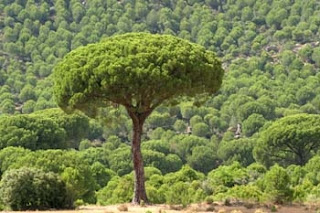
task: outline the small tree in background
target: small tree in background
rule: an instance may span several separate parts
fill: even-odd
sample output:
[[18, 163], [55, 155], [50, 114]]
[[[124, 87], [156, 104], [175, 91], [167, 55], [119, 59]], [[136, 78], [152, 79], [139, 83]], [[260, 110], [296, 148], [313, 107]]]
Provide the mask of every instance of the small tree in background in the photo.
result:
[[146, 193], [143, 163], [140, 147], [144, 122], [156, 107], [163, 103], [170, 101], [176, 103], [177, 98], [184, 96], [194, 97], [198, 100], [216, 92], [222, 84], [223, 71], [221, 64], [216, 58], [213, 52], [207, 51], [203, 47], [169, 35], [155, 35], [144, 33], [132, 33], [109, 38], [102, 42], [79, 48], [68, 54], [54, 69], [54, 79], [55, 83], [54, 92], [58, 105], [66, 111], [80, 110], [90, 115], [96, 115], [99, 108], [117, 104], [124, 106], [133, 123], [132, 155], [135, 174], [134, 194], [133, 203], [148, 202]]
[[286, 166], [292, 164], [302, 165], [306, 164], [311, 157], [320, 149], [320, 145], [319, 141], [320, 135], [320, 115], [297, 114], [299, 115], [288, 116], [280, 119], [272, 123], [269, 127], [262, 131], [260, 139], [254, 149], [254, 155], [257, 161], [262, 163], [267, 166], [277, 163], [282, 166]]

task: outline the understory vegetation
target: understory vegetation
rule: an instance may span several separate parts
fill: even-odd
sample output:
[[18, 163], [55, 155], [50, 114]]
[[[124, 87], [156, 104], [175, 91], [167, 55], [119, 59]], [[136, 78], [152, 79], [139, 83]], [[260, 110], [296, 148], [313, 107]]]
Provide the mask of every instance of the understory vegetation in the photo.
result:
[[[227, 0], [119, 0], [1, 0], [0, 5], [0, 209], [9, 208], [14, 210], [29, 209], [72, 208], [75, 203], [96, 203], [104, 205], [131, 201], [133, 192], [133, 168], [131, 156], [132, 123], [124, 108], [118, 106], [101, 109], [95, 121], [82, 113], [68, 114], [57, 108], [53, 95], [52, 68], [70, 51], [78, 47], [100, 41], [110, 36], [130, 32], [146, 32], [173, 35], [199, 44], [216, 53], [223, 63], [225, 73], [221, 90], [198, 108], [187, 100], [177, 105], [160, 105], [145, 122], [142, 151], [145, 168], [147, 193], [151, 203], [186, 204], [197, 202], [234, 199], [253, 202], [298, 203], [310, 202], [315, 203], [320, 202], [320, 138], [320, 42], [320, 3], [316, 0]], [[21, 190], [29, 192], [24, 195]]]

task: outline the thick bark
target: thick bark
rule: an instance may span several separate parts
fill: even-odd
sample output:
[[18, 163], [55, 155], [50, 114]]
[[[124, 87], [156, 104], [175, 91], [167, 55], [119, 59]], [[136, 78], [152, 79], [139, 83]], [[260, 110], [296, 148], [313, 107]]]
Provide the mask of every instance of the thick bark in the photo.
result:
[[143, 131], [143, 124], [145, 120], [146, 117], [140, 117], [133, 114], [129, 115], [132, 119], [133, 123], [133, 129], [132, 150], [132, 155], [134, 170], [134, 196], [132, 202], [136, 204], [140, 204], [142, 200], [144, 203], [148, 203], [147, 195], [146, 194], [145, 183], [144, 168], [140, 145], [141, 143], [141, 138]]

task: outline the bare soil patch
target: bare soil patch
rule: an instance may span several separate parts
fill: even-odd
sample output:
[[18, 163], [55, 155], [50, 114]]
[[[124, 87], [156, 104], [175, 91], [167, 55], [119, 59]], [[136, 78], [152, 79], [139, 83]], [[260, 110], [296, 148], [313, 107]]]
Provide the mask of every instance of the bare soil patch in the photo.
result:
[[[150, 205], [143, 207], [137, 205], [129, 204], [125, 204], [105, 206], [83, 206], [76, 210], [62, 210], [58, 211], [54, 210], [46, 211], [30, 211], [18, 212], [21, 213], [29, 213], [33, 212], [40, 213], [46, 213], [50, 212], [55, 213], [120, 213], [118, 212], [127, 213], [190, 213], [205, 213], [209, 212], [222, 213], [269, 213], [273, 212], [282, 213], [320, 213], [320, 208], [315, 206], [294, 205], [286, 206], [277, 206], [271, 207], [274, 205], [249, 205], [251, 206], [243, 205], [237, 205], [227, 206], [220, 204], [215, 203], [213, 204], [192, 204], [186, 208], [182, 208], [182, 206], [177, 205], [173, 206], [165, 205]], [[125, 205], [127, 209], [122, 207]], [[10, 211], [2, 211], [8, 213]]]

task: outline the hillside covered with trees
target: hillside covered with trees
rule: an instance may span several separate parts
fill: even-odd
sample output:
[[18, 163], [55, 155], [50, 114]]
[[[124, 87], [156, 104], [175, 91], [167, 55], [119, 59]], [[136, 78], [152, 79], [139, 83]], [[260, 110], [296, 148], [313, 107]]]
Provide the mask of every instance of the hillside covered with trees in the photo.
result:
[[[1, 0], [0, 5], [0, 173], [1, 177], [0, 192], [0, 208], [25, 209], [66, 208], [74, 205], [74, 201], [87, 203], [110, 204], [130, 201], [133, 193], [133, 168], [131, 156], [132, 123], [124, 108], [118, 106], [101, 109], [96, 120], [81, 113], [66, 114], [58, 108], [53, 95], [53, 69], [68, 52], [81, 46], [101, 41], [111, 36], [131, 32], [145, 32], [173, 35], [201, 45], [215, 53], [223, 63], [225, 73], [222, 85], [218, 93], [209, 98], [202, 106], [198, 107], [188, 100], [182, 101], [177, 105], [160, 105], [145, 122], [142, 149], [145, 167], [147, 194], [152, 203], [186, 204], [193, 202], [234, 199], [256, 202], [270, 201], [279, 203], [296, 202], [315, 202], [320, 200], [319, 186], [320, 144], [320, 42], [320, 3], [315, 0], [163, 0]], [[34, 192], [34, 197], [47, 198], [42, 201], [15, 199], [19, 196], [24, 197], [19, 186]], [[61, 197], [51, 196], [59, 191]]]

